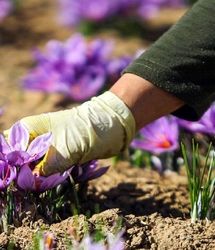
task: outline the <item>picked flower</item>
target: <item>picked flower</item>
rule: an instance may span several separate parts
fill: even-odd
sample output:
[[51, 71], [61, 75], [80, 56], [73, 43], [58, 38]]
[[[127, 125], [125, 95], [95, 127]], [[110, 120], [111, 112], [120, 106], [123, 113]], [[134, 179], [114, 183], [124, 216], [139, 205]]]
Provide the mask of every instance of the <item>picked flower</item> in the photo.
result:
[[215, 133], [215, 104], [213, 104], [201, 118], [199, 121], [193, 122], [187, 121], [182, 119], [178, 119], [178, 122], [180, 126], [190, 131], [195, 133], [197, 132], [209, 134], [214, 135]]
[[122, 67], [119, 66], [120, 62], [115, 66], [110, 67], [110, 63], [114, 60], [109, 58], [112, 50], [112, 43], [104, 40], [96, 39], [89, 43], [87, 43], [84, 37], [80, 34], [76, 34], [64, 42], [54, 41], [49, 41], [46, 47], [46, 52], [43, 53], [38, 50], [34, 50], [34, 57], [37, 65], [23, 80], [24, 84], [24, 88], [32, 90], [44, 91], [49, 93], [54, 92], [60, 92], [76, 101], [84, 101], [97, 94], [104, 86], [107, 80], [112, 78], [112, 76], [119, 75], [119, 69], [126, 66], [124, 59], [121, 63]]
[[12, 126], [8, 135], [8, 140], [7, 142], [3, 135], [0, 135], [0, 171], [1, 175], [0, 188], [4, 188], [9, 185], [11, 181], [17, 178], [17, 182], [18, 186], [25, 190], [32, 190], [42, 192], [57, 185], [67, 177], [59, 177], [59, 174], [52, 176], [47, 177], [37, 176], [33, 174], [29, 166], [31, 165], [35, 167], [37, 161], [43, 157], [48, 150], [51, 144], [51, 133], [47, 133], [36, 138], [29, 144], [29, 134], [27, 130], [24, 125], [18, 122]]
[[11, 128], [8, 135], [8, 142], [1, 133], [0, 138], [0, 152], [5, 158], [8, 164], [12, 166], [22, 166], [38, 160], [43, 157], [50, 147], [52, 138], [51, 133], [47, 133], [39, 136], [34, 139], [29, 146], [29, 140], [30, 138], [28, 130], [20, 122], [16, 122]]
[[140, 130], [140, 138], [134, 139], [130, 145], [134, 148], [141, 149], [147, 151], [148, 151], [154, 154], [160, 154], [166, 152], [173, 151], [177, 149], [179, 145], [178, 144], [178, 138], [179, 132], [178, 125], [176, 121], [173, 117], [163, 117], [156, 120]]
[[37, 161], [42, 159], [50, 147], [52, 138], [51, 133], [47, 133], [37, 137], [29, 144], [29, 134], [25, 126], [19, 122], [14, 124], [10, 130], [8, 136], [8, 142], [3, 135], [0, 135], [0, 189], [3, 189], [9, 185], [12, 181], [16, 179], [16, 183], [19, 188], [26, 191], [43, 192], [47, 190], [51, 189], [63, 183], [68, 177], [71, 173], [73, 179], [77, 182], [85, 182], [99, 177], [107, 171], [108, 167], [98, 168], [98, 163], [95, 161], [90, 162], [85, 164], [72, 166], [69, 170], [64, 172], [63, 174], [59, 173], [54, 174], [47, 177], [41, 176], [34, 171]]

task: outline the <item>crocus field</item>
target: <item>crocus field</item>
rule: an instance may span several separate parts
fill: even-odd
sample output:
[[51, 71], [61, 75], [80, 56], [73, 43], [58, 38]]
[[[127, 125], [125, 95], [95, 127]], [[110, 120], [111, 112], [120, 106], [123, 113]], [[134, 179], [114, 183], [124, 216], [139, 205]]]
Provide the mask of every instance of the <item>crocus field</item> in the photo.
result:
[[95, 250], [188, 249], [210, 250], [215, 249], [215, 155], [214, 147], [215, 123], [215, 104], [213, 104], [198, 122], [189, 122], [170, 115], [159, 119], [141, 129], [129, 147], [119, 155], [110, 159], [96, 159], [83, 165], [72, 165], [67, 171], [46, 177], [40, 176], [36, 169], [37, 164], [43, 160], [52, 142], [52, 133], [47, 133], [32, 139], [25, 127], [18, 121], [24, 116], [71, 108], [107, 90], [120, 76], [124, 68], [142, 53], [190, 8], [195, 1], [180, 0], [5, 0], [0, 0], [0, 84], [1, 88], [0, 99], [0, 250], [12, 249], [41, 250]]

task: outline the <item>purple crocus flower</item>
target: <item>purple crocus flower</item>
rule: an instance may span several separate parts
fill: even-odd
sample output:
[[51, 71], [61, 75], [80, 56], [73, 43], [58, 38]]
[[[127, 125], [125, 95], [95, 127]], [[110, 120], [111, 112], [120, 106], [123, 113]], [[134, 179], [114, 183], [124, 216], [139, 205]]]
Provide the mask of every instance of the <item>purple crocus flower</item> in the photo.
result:
[[192, 122], [181, 119], [178, 119], [178, 122], [180, 126], [190, 131], [195, 133], [196, 132], [204, 133], [214, 135], [215, 133], [215, 105], [214, 103], [202, 117], [199, 121], [195, 122]]
[[124, 66], [120, 66], [120, 61], [117, 66], [112, 66], [110, 71], [110, 62], [111, 64], [110, 54], [112, 50], [112, 43], [97, 39], [88, 44], [82, 35], [78, 34], [66, 40], [65, 43], [57, 41], [51, 41], [47, 44], [45, 54], [37, 50], [33, 54], [38, 65], [24, 78], [24, 87], [28, 89], [49, 92], [61, 92], [76, 101], [82, 101], [90, 98], [98, 93], [104, 85], [108, 78], [114, 75], [118, 74], [119, 69], [127, 65], [122, 60], [121, 64]]
[[109, 167], [106, 167], [98, 168], [98, 162], [96, 161], [92, 161], [81, 165], [77, 165], [73, 167], [72, 166], [71, 175], [73, 179], [76, 183], [85, 182], [90, 180], [95, 179], [103, 175], [107, 171]]
[[44, 192], [45, 191], [53, 188], [64, 182], [68, 177], [69, 175], [69, 171], [65, 172], [62, 174], [58, 173], [51, 175], [47, 177], [41, 176], [37, 174], [33, 173], [32, 169], [26, 164], [20, 168], [17, 179], [17, 183], [18, 187], [26, 191]]
[[58, 0], [59, 4], [60, 13], [59, 14], [60, 23], [71, 26], [75, 26], [82, 22], [83, 21], [99, 21], [104, 20], [118, 13], [120, 9], [122, 0], [99, 0], [101, 1], [95, 0], [78, 0], [80, 1], [72, 0]]
[[45, 250], [50, 250], [54, 249], [55, 242], [55, 238], [53, 234], [54, 233], [49, 232], [45, 232], [41, 235], [43, 236], [40, 238], [39, 244], [40, 248], [38, 249]]
[[140, 130], [140, 138], [136, 139], [133, 140], [131, 144], [132, 147], [148, 151], [155, 154], [159, 154], [165, 152], [173, 151], [178, 148], [178, 136], [179, 132], [178, 129], [178, 125], [176, 121], [173, 117], [169, 118], [170, 117], [163, 117], [161, 118], [156, 120]]
[[122, 233], [117, 234], [119, 235], [114, 236], [110, 234], [108, 234], [107, 240], [107, 244], [102, 243], [104, 242], [99, 242], [95, 243], [89, 235], [83, 238], [81, 242], [79, 243], [75, 243], [74, 241], [74, 248], [71, 249], [74, 250], [80, 250], [84, 249], [91, 250], [124, 250], [124, 241], [121, 236], [122, 236]]
[[135, 18], [137, 14], [144, 18], [150, 18], [156, 15], [160, 9], [170, 7], [180, 7], [185, 5], [186, 0], [98, 0], [63, 0], [58, 0], [60, 13], [59, 14], [60, 18], [60, 22], [65, 25], [74, 26], [78, 25], [84, 21], [96, 22], [100, 21], [104, 21], [113, 17], [114, 16], [135, 16]]
[[118, 8], [118, 4], [116, 0], [100, 0], [99, 2], [94, 0], [79, 0], [81, 7], [81, 12], [83, 16], [86, 20], [96, 21], [100, 21], [105, 19], [113, 15], [117, 12]]
[[[64, 180], [64, 176], [60, 178], [57, 174], [53, 176], [47, 177], [39, 177], [33, 174], [30, 165], [34, 168], [37, 161], [43, 157], [48, 150], [51, 144], [51, 133], [47, 133], [36, 138], [29, 145], [29, 134], [26, 128], [19, 122], [14, 124], [10, 130], [7, 142], [3, 135], [0, 135], [0, 180], [0, 188], [3, 188], [9, 185], [10, 182], [16, 178], [18, 186], [26, 190], [34, 190], [43, 191], [57, 185]], [[36, 179], [34, 184], [33, 179]]]
[[13, 7], [12, 2], [11, 0], [0, 0], [0, 21], [1, 21], [11, 12]]
[[25, 126], [23, 125], [19, 122], [15, 123], [10, 130], [8, 137], [8, 141], [7, 142], [3, 135], [0, 135], [0, 151], [7, 161], [9, 165], [14, 166], [22, 166], [22, 165], [36, 161], [43, 157], [48, 150], [51, 143], [52, 138], [51, 137], [51, 133], [47, 133], [43, 135], [39, 136], [32, 141], [28, 147], [29, 141], [29, 133]]

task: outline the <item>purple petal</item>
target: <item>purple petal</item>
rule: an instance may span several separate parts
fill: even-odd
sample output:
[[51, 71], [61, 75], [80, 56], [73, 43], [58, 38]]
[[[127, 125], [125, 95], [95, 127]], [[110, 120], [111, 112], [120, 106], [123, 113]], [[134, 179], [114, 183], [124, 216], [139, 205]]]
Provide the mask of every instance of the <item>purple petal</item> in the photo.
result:
[[122, 239], [123, 231], [122, 231], [115, 236], [111, 237], [109, 235], [108, 240], [109, 250], [124, 250], [125, 248], [125, 243], [123, 237]]
[[109, 166], [105, 167], [101, 167], [97, 170], [90, 174], [88, 177], [86, 176], [85, 180], [90, 180], [98, 178], [104, 174], [106, 173], [109, 168]]
[[178, 125], [176, 121], [177, 120], [173, 118], [163, 117], [151, 123], [142, 129], [141, 129], [140, 133], [140, 137], [143, 137], [141, 138], [135, 139], [131, 144], [132, 147], [137, 148], [148, 151], [152, 153], [159, 154], [163, 152], [168, 152], [177, 149], [178, 145]]
[[[38, 191], [43, 192], [47, 190], [51, 189], [62, 183], [68, 178], [69, 174], [69, 172], [67, 171], [62, 174], [58, 173], [57, 173], [47, 177], [42, 177], [42, 179], [41, 184], [38, 190], [35, 191]], [[41, 178], [41, 177], [38, 176], [37, 178]]]
[[33, 174], [31, 170], [27, 164], [21, 167], [19, 172], [18, 174], [17, 181], [17, 185], [22, 189], [26, 191], [29, 191], [34, 189], [35, 185], [35, 179]]
[[10, 169], [10, 175], [8, 181], [9, 183], [15, 179], [17, 175], [17, 171], [15, 167], [9, 167]]
[[18, 150], [24, 151], [26, 150], [29, 140], [29, 133], [27, 129], [26, 129], [24, 125], [23, 126], [20, 122], [16, 122], [12, 127], [9, 134], [9, 143], [13, 150], [20, 151]]
[[72, 84], [70, 88], [70, 95], [74, 100], [78, 101], [82, 101], [87, 99], [97, 94], [99, 90], [103, 87], [104, 83], [105, 83], [106, 75], [105, 71], [100, 67], [96, 67], [92, 66], [93, 67], [89, 67], [86, 72], [85, 71], [82, 77], [81, 75], [81, 78], [77, 80], [77, 83]]
[[9, 145], [6, 140], [2, 134], [0, 134], [0, 152], [4, 154], [9, 154], [7, 153], [11, 152], [10, 146]]
[[17, 168], [8, 166], [4, 168], [5, 169], [0, 172], [4, 171], [5, 172], [0, 174], [1, 175], [3, 175], [1, 179], [0, 177], [0, 189], [5, 189], [16, 177], [16, 169]]
[[136, 140], [132, 140], [134, 141], [130, 144], [135, 148], [138, 148], [143, 150], [148, 151], [155, 154], [159, 154], [165, 152], [170, 152], [176, 149], [177, 149], [178, 145], [179, 144], [174, 144], [171, 146], [167, 148], [163, 147], [159, 147], [159, 146], [152, 143], [152, 142]]
[[77, 182], [83, 182], [91, 180], [99, 177], [103, 175], [107, 171], [109, 167], [104, 167], [98, 168], [98, 164], [97, 161], [93, 161], [81, 165], [77, 165], [73, 167], [71, 172], [72, 176], [76, 183]]
[[52, 139], [52, 135], [51, 133], [47, 133], [42, 135], [41, 135], [37, 137], [32, 141], [27, 150], [28, 154], [30, 155], [32, 160], [34, 161], [40, 159], [48, 150], [51, 144]]
[[10, 165], [15, 166], [21, 166], [28, 162], [29, 162], [30, 156], [27, 152], [21, 151], [14, 151], [10, 153], [7, 156], [8, 161]]

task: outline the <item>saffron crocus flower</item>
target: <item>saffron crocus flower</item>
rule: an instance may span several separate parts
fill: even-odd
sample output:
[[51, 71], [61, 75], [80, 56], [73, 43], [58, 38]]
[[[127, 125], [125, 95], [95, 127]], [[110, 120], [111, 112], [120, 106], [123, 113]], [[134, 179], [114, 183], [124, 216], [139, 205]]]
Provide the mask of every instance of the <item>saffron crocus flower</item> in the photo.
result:
[[0, 21], [2, 21], [7, 15], [8, 17], [8, 15], [12, 10], [13, 4], [12, 6], [12, 1], [10, 0], [0, 0]]
[[[24, 87], [28, 89], [49, 92], [60, 92], [66, 95], [76, 101], [83, 101], [95, 95], [101, 90], [108, 78], [112, 78], [110, 74], [119, 74], [119, 65], [116, 67], [112, 67], [112, 71], [110, 73], [109, 66], [111, 61], [110, 56], [112, 49], [112, 43], [102, 40], [97, 39], [89, 43], [87, 43], [83, 36], [79, 34], [77, 34], [66, 41], [65, 43], [57, 41], [51, 41], [47, 44], [45, 53], [42, 53], [36, 49], [34, 55], [37, 65], [24, 79]], [[124, 60], [121, 64], [125, 65]]]
[[52, 250], [54, 247], [55, 238], [53, 234], [49, 232], [45, 232], [43, 235], [43, 237], [40, 243], [42, 247], [41, 246], [41, 250], [43, 249], [44, 250]]
[[24, 125], [23, 125], [19, 122], [18, 122], [12, 126], [8, 135], [8, 140], [7, 142], [3, 135], [0, 135], [0, 151], [7, 161], [9, 165], [14, 166], [22, 166], [22, 165], [36, 161], [43, 157], [48, 150], [51, 143], [52, 138], [51, 137], [51, 133], [47, 133], [36, 138], [28, 145], [29, 143], [29, 133], [25, 127]]
[[181, 119], [178, 119], [178, 122], [180, 126], [190, 131], [195, 133], [196, 132], [204, 133], [214, 135], [215, 133], [215, 105], [214, 103], [202, 117], [199, 121], [195, 122], [192, 122]]
[[73, 179], [76, 183], [85, 182], [99, 177], [103, 175], [107, 171], [109, 167], [104, 167], [98, 168], [98, 162], [96, 161], [92, 161], [81, 165], [77, 165], [73, 167], [72, 167], [71, 171], [71, 175]]
[[9, 186], [12, 181], [16, 178], [16, 168], [8, 164], [7, 160], [1, 152], [0, 155], [0, 190], [4, 189], [8, 186]]
[[47, 177], [41, 176], [35, 173], [33, 173], [32, 169], [26, 164], [20, 168], [17, 179], [17, 183], [18, 187], [26, 191], [44, 192], [45, 191], [53, 188], [64, 182], [68, 177], [69, 176], [69, 172], [65, 172], [62, 174], [58, 173], [51, 175]]
[[100, 0], [98, 3], [98, 0], [78, 0], [80, 1], [72, 0], [58, 0], [59, 4], [59, 11], [60, 9], [59, 16], [60, 22], [65, 25], [74, 26], [78, 25], [79, 24], [83, 21], [99, 21], [107, 19], [115, 15], [124, 5], [122, 4], [122, 0]]
[[178, 136], [179, 132], [178, 129], [178, 125], [175, 119], [173, 118], [163, 117], [151, 123], [142, 129], [140, 131], [140, 138], [136, 139], [135, 138], [131, 144], [132, 148], [136, 148], [148, 151], [155, 154], [159, 154], [165, 152], [173, 151], [178, 148]]
[[170, 7], [180, 7], [184, 5], [186, 1], [184, 0], [99, 0], [101, 1], [95, 0], [58, 0], [60, 13], [59, 14], [60, 18], [60, 22], [65, 25], [76, 26], [86, 21], [91, 22], [106, 21], [104, 20], [110, 19], [114, 16], [120, 17], [129, 16], [135, 16], [135, 18], [137, 14], [144, 18], [150, 18], [156, 15], [160, 9]]
[[122, 233], [117, 234], [119, 235], [114, 236], [110, 234], [108, 235], [107, 240], [107, 244], [105, 244], [102, 242], [93, 242], [93, 240], [89, 235], [83, 238], [81, 242], [79, 243], [74, 243], [74, 247], [71, 248], [71, 250], [80, 250], [84, 249], [91, 250], [124, 250], [124, 241], [121, 236], [122, 236]]

